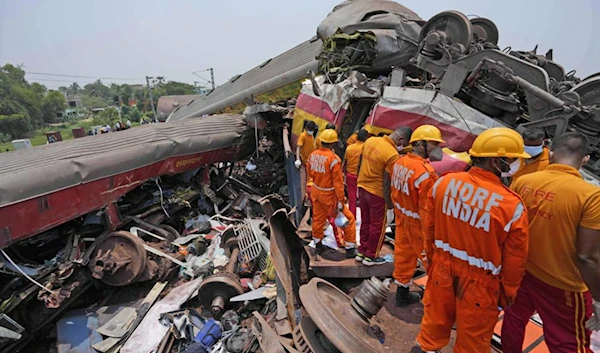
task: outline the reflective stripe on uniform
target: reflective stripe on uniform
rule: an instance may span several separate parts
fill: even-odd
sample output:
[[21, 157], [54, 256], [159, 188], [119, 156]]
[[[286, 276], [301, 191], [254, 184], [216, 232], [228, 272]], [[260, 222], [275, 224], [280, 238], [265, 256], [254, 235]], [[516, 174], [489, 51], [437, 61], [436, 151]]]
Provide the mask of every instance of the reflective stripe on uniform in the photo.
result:
[[327, 188], [323, 188], [318, 186], [314, 184], [313, 183], [313, 187], [321, 191], [333, 191], [336, 189], [333, 187]]
[[509, 232], [511, 227], [513, 223], [519, 219], [522, 215], [524, 210], [524, 206], [523, 206], [522, 202], [519, 202], [516, 208], [512, 218], [506, 225], [503, 230], [506, 232]]
[[337, 158], [333, 158], [335, 159], [331, 162], [330, 167], [331, 170], [333, 167], [334, 166], [339, 162]]
[[435, 198], [438, 186], [444, 177], [443, 175], [442, 177], [441, 177], [435, 182], [433, 187], [432, 188], [432, 194], [434, 198]]
[[450, 253], [454, 257], [462, 260], [467, 262], [471, 265], [487, 271], [491, 271], [493, 275], [498, 275], [501, 271], [502, 267], [501, 265], [497, 267], [490, 261], [486, 261], [480, 258], [474, 257], [469, 255], [466, 251], [453, 248], [447, 243], [440, 240], [435, 240], [435, 246], [440, 249], [445, 250], [443, 251]]
[[415, 180], [414, 185], [415, 188], [419, 188], [420, 184], [424, 181], [428, 179], [430, 176], [431, 175], [427, 172], [426, 172], [420, 176], [420, 177]]
[[418, 213], [414, 213], [401, 207], [399, 203], [395, 203], [396, 208], [401, 211], [404, 215], [412, 218], [420, 220], [420, 217]]

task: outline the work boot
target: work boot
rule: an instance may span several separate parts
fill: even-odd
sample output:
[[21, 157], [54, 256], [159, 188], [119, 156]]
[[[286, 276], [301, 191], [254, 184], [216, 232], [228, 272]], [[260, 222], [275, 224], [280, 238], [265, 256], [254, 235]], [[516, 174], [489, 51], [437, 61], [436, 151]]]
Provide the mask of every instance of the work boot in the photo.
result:
[[347, 248], [345, 251], [345, 255], [346, 259], [357, 258], [355, 257], [359, 254], [358, 253], [356, 249], [357, 248]]
[[421, 298], [419, 294], [414, 292], [410, 292], [409, 288], [407, 287], [398, 286], [396, 294], [396, 307], [404, 307], [416, 303], [420, 302]]
[[326, 248], [321, 241], [321, 242], [315, 244], [315, 247], [316, 255], [321, 255], [325, 252]]

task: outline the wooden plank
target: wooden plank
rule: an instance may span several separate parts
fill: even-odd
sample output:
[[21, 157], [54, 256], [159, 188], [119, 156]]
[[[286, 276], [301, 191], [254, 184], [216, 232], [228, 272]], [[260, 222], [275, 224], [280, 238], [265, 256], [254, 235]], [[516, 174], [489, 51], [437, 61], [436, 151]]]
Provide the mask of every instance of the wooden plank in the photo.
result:
[[119, 313], [97, 330], [96, 331], [104, 336], [113, 337], [119, 338], [124, 336], [127, 331], [126, 323], [131, 323], [135, 319], [136, 313], [136, 308], [131, 307], [127, 307], [122, 309]]
[[[327, 278], [359, 278], [384, 277], [391, 277], [394, 269], [394, 263], [390, 262], [380, 265], [370, 266], [366, 266], [361, 263], [357, 262], [354, 258], [346, 260], [344, 252], [329, 251], [321, 256], [319, 256], [319, 260], [316, 262], [312, 252], [307, 245], [305, 248], [310, 257], [310, 266], [313, 271], [318, 277]], [[393, 249], [386, 244], [383, 245], [380, 256], [393, 255]]]

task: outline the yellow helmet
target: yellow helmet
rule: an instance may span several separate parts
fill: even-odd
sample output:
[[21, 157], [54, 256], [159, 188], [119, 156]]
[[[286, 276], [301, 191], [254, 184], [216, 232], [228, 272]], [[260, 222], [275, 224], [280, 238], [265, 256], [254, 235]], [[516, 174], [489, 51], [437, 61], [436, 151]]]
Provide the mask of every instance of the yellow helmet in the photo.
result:
[[338, 135], [336, 131], [332, 129], [325, 129], [320, 135], [320, 139], [322, 143], [333, 143], [338, 142]]
[[418, 141], [429, 141], [438, 142], [442, 143], [445, 142], [442, 138], [441, 131], [436, 127], [432, 125], [421, 125], [414, 130], [411, 136], [409, 143], [412, 143]]
[[522, 136], [514, 130], [508, 128], [500, 127], [498, 128], [492, 128], [485, 131], [476, 138], [469, 152], [472, 157], [497, 157], [520, 158], [530, 158], [531, 156], [524, 151], [524, 142]]

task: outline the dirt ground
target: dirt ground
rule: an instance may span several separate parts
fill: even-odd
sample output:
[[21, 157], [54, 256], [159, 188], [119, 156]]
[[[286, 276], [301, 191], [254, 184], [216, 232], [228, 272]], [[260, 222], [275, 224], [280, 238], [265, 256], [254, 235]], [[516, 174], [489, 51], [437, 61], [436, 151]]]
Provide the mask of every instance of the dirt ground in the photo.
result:
[[[388, 300], [385, 305], [374, 319], [374, 323], [380, 326], [385, 334], [385, 340], [384, 344], [387, 349], [386, 352], [395, 353], [421, 353], [420, 349], [417, 344], [416, 337], [419, 331], [421, 319], [423, 315], [423, 307], [421, 303], [402, 308], [395, 307], [395, 302], [396, 286], [392, 285], [388, 296]], [[455, 332], [453, 332], [450, 340], [450, 344], [442, 350], [442, 353], [451, 353], [456, 337]], [[410, 290], [419, 291], [418, 287], [415, 286]]]

